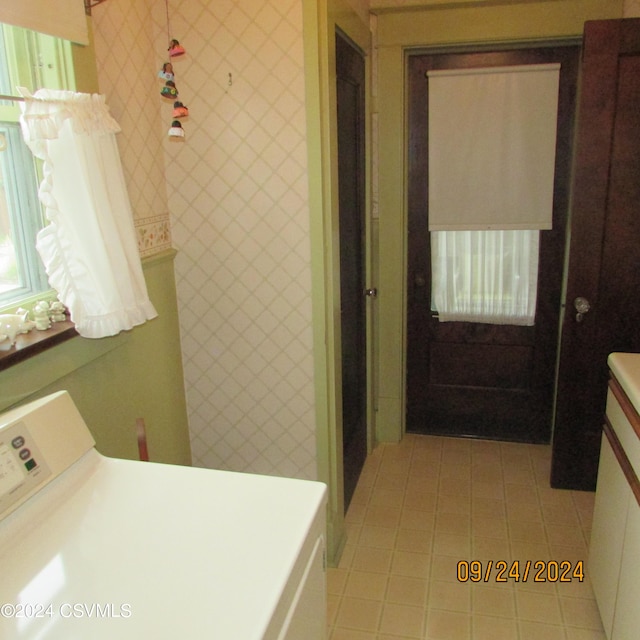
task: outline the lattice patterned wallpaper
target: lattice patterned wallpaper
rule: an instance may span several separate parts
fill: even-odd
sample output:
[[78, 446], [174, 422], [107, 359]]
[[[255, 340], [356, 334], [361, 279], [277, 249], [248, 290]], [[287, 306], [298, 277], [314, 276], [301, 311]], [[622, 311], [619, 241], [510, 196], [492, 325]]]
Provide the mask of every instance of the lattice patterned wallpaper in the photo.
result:
[[105, 95], [112, 114], [122, 128], [117, 139], [134, 216], [140, 253], [143, 257], [171, 247], [171, 238], [164, 167], [163, 148], [165, 133], [159, 114], [160, 97], [158, 93], [158, 81], [155, 77], [157, 62], [154, 43], [155, 29], [151, 19], [149, 0], [111, 0], [93, 8], [92, 17], [100, 90]]
[[[182, 121], [187, 138], [181, 143], [167, 139], [173, 105], [162, 99], [157, 73], [168, 54], [165, 3], [158, 0], [112, 0], [93, 9], [101, 89], [123, 129], [119, 141], [143, 251], [145, 225], [178, 248], [176, 271], [186, 386], [194, 463], [201, 466], [309, 478], [316, 477], [315, 416], [312, 349], [309, 230], [301, 0], [169, 0], [171, 34], [185, 46], [187, 55], [173, 60], [180, 100], [190, 109], [190, 117]], [[165, 216], [164, 186], [171, 215], [171, 235]], [[158, 246], [153, 238], [146, 248], [154, 252]]]
[[[311, 319], [309, 226], [301, 0], [241, 0], [222, 2], [215, 0], [169, 0], [171, 33], [186, 49], [186, 55], [172, 59], [179, 98], [190, 110], [190, 117], [181, 121], [186, 134], [183, 143], [165, 139], [166, 174], [173, 240], [178, 252], [176, 269], [184, 365], [194, 464], [202, 466], [306, 478], [316, 477], [315, 419]], [[167, 35], [164, 2], [156, 2], [153, 10], [156, 32], [157, 68], [166, 59]], [[168, 102], [160, 107], [163, 130], [170, 126], [172, 105]]]

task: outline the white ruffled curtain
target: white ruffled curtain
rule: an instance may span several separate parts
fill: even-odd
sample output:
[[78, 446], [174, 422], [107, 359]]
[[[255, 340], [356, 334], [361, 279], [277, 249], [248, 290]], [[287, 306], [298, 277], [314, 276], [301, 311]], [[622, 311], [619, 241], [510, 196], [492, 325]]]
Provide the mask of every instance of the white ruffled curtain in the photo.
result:
[[435, 231], [431, 233], [432, 269], [432, 307], [437, 310], [440, 322], [463, 321], [496, 324], [509, 324], [530, 326], [534, 324], [537, 296], [537, 281], [539, 246], [539, 230], [490, 230], [486, 231]]
[[32, 95], [22, 89], [25, 101], [22, 105], [21, 126], [25, 140], [35, 156], [43, 161], [44, 178], [39, 193], [49, 224], [38, 233], [37, 246], [52, 286], [68, 309], [79, 334], [90, 339], [114, 335], [155, 317], [157, 313], [148, 297], [137, 246], [132, 214], [115, 137], [120, 128], [109, 113], [104, 96], [42, 89]]

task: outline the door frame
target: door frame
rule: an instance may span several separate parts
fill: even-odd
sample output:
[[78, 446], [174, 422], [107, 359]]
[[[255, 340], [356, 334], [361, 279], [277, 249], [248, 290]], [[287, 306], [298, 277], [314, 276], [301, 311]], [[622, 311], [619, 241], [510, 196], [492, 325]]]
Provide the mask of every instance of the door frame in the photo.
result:
[[[327, 552], [329, 565], [336, 566], [346, 541], [343, 493], [341, 393], [340, 315], [338, 230], [337, 125], [335, 54], [335, 31], [337, 26], [365, 52], [366, 82], [366, 148], [371, 149], [370, 113], [371, 35], [369, 22], [355, 12], [349, 0], [333, 0], [330, 6], [311, 0], [303, 0], [305, 87], [305, 102], [307, 114], [307, 144], [311, 255], [315, 396], [315, 409], [318, 479], [328, 485], [327, 524]], [[367, 246], [367, 277], [371, 278], [371, 231], [368, 225], [371, 206], [369, 162], [367, 162], [366, 190]], [[373, 422], [368, 419], [369, 444], [372, 440]], [[368, 354], [368, 366], [370, 371], [370, 354]], [[370, 399], [368, 413], [372, 412]]]
[[[535, 331], [535, 341], [532, 345], [532, 378], [537, 385], [527, 390], [528, 402], [534, 407], [545, 401], [537, 422], [548, 422], [548, 429], [527, 433], [533, 442], [551, 441], [553, 431], [554, 400], [557, 381], [555, 367], [559, 346], [558, 335], [561, 321], [562, 285], [564, 277], [570, 202], [572, 145], [575, 131], [577, 80], [579, 69], [580, 40], [531, 42], [488, 44], [479, 46], [429, 47], [405, 51], [406, 100], [405, 105], [405, 160], [406, 164], [405, 195], [406, 252], [403, 266], [405, 274], [405, 302], [404, 315], [405, 341], [403, 395], [403, 425], [406, 433], [407, 421], [410, 362], [415, 370], [425, 366], [429, 356], [414, 357], [421, 347], [410, 349], [410, 328], [422, 327], [424, 322], [429, 322], [442, 333], [461, 330], [453, 326], [436, 325], [430, 309], [430, 301], [419, 302], [420, 291], [411, 290], [410, 261], [419, 260], [419, 270], [429, 281], [431, 277], [430, 264], [421, 262], [421, 257], [430, 254], [428, 232], [423, 236], [427, 219], [415, 214], [425, 209], [428, 187], [423, 191], [422, 181], [410, 181], [411, 174], [426, 172], [427, 161], [423, 144], [412, 142], [411, 113], [421, 119], [422, 109], [415, 110], [422, 102], [411, 101], [409, 77], [419, 82], [426, 68], [474, 68], [511, 66], [508, 56], [522, 52], [515, 64], [549, 63], [553, 60], [562, 63], [559, 99], [558, 125], [566, 125], [557, 133], [557, 150], [565, 153], [556, 157], [556, 172], [554, 176], [553, 231], [541, 231], [539, 276], [548, 294], [545, 298], [539, 291], [536, 325], [549, 327], [547, 332]], [[483, 334], [490, 333], [489, 325], [471, 325], [471, 335], [480, 330]], [[509, 339], [506, 344], [513, 344], [514, 335], [522, 333], [520, 328], [507, 329]], [[415, 84], [417, 91], [426, 90], [426, 85]], [[432, 286], [428, 283], [419, 290], [430, 291]], [[469, 391], [461, 388], [457, 393], [467, 395]], [[526, 414], [522, 413], [522, 423], [527, 423]], [[553, 383], [545, 382], [554, 375]], [[421, 228], [414, 229], [418, 221]]]

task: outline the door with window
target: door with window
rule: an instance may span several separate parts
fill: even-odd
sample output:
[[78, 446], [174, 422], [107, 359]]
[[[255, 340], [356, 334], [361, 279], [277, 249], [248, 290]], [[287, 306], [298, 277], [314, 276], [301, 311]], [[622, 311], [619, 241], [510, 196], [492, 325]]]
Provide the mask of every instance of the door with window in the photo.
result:
[[[408, 237], [406, 423], [409, 432], [467, 436], [542, 443], [550, 441], [559, 315], [567, 218], [573, 121], [579, 53], [578, 46], [552, 46], [539, 48], [439, 54], [412, 54], [407, 61], [409, 90], [408, 109], [409, 152], [408, 163]], [[430, 200], [429, 167], [430, 118], [428, 73], [435, 71], [522, 67], [558, 64], [555, 163], [550, 180], [550, 229], [523, 233], [483, 231], [460, 240], [429, 231]], [[462, 288], [486, 281], [486, 264], [506, 260], [513, 270], [502, 276], [508, 281], [521, 281], [526, 274], [535, 305], [513, 324], [503, 324], [503, 318], [491, 316], [495, 294], [480, 286], [479, 292], [464, 292], [471, 306], [481, 308], [468, 315], [445, 316], [443, 297], [463, 298]], [[452, 273], [456, 277], [466, 271], [467, 284], [446, 284]], [[507, 235], [513, 235], [518, 244], [505, 250]], [[506, 293], [501, 298], [517, 298], [520, 294]], [[473, 119], [476, 104], [467, 105]], [[472, 179], [465, 180], [459, 186], [467, 188]], [[489, 314], [477, 321], [476, 313]], [[543, 163], [539, 172], [549, 168]]]

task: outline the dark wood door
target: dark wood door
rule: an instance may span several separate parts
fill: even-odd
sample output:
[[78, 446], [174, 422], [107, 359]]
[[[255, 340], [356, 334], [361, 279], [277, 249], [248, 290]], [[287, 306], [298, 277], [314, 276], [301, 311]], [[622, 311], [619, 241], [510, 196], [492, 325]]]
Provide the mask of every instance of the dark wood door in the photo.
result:
[[[504, 50], [432, 55], [411, 55], [408, 60], [409, 103], [408, 246], [408, 317], [406, 426], [408, 431], [433, 434], [458, 435], [542, 443], [550, 441], [568, 199], [573, 123], [579, 51], [577, 46], [556, 46], [531, 49]], [[428, 81], [424, 74], [429, 70], [533, 64], [561, 62], [552, 230], [541, 232], [540, 244], [537, 308], [534, 327], [506, 326], [465, 322], [440, 323], [431, 311], [431, 289], [430, 242], [428, 228]]]
[[[553, 487], [591, 490], [595, 488], [601, 433], [606, 401], [608, 354], [614, 351], [640, 352], [640, 19], [589, 22], [585, 25], [582, 66], [582, 77], [573, 186], [570, 253], [564, 321], [562, 327], [551, 481]], [[578, 321], [574, 300], [579, 297], [587, 298], [592, 308]]]
[[337, 109], [338, 125], [339, 219], [341, 319], [343, 451], [345, 511], [349, 504], [367, 454], [366, 391], [366, 310], [364, 294], [365, 284], [365, 65], [363, 54], [340, 34], [336, 34]]

